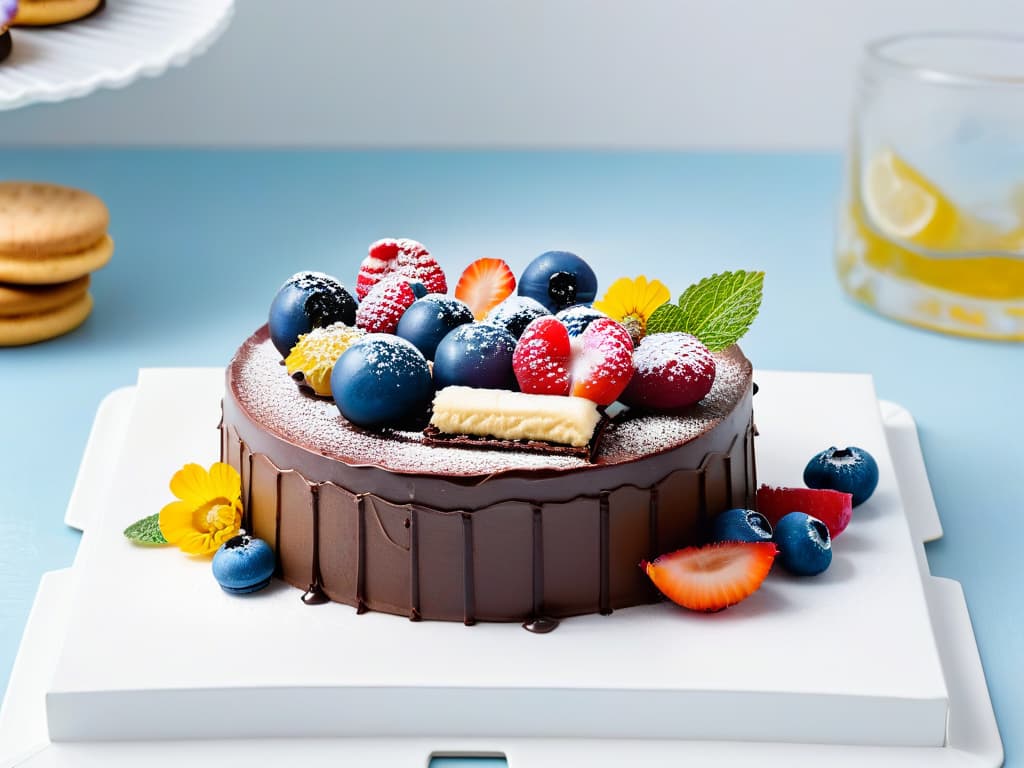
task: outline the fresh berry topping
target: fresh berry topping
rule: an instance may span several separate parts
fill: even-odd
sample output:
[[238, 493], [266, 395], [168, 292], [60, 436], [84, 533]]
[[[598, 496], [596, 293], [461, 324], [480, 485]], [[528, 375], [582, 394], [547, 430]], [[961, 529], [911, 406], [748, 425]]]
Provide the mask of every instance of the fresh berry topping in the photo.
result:
[[361, 264], [356, 283], [357, 298], [362, 301], [374, 286], [384, 277], [394, 271], [399, 252], [399, 241], [392, 238], [385, 238], [372, 243], [369, 247], [368, 255]]
[[519, 285], [518, 294], [536, 299], [551, 312], [555, 313], [574, 305], [592, 302], [596, 295], [598, 285], [596, 276], [591, 267], [577, 255], [564, 251], [548, 251], [535, 258], [524, 270]]
[[791, 573], [802, 576], [813, 576], [825, 571], [832, 562], [831, 539], [828, 528], [823, 522], [802, 512], [793, 511], [785, 515], [779, 520], [774, 533], [774, 540], [778, 548], [778, 559], [782, 566]]
[[425, 286], [427, 293], [445, 294], [448, 289], [445, 275], [437, 261], [420, 242], [408, 239], [400, 239], [396, 241], [397, 247], [397, 254], [394, 266], [395, 272], [404, 276], [410, 280], [420, 282]]
[[356, 325], [369, 333], [394, 333], [403, 314], [416, 300], [415, 293], [406, 278], [397, 274], [392, 274], [379, 281], [359, 305], [356, 315]]
[[335, 362], [346, 349], [365, 335], [361, 329], [353, 328], [342, 323], [336, 323], [324, 328], [317, 328], [302, 336], [285, 359], [287, 373], [302, 387], [312, 389], [317, 395], [331, 397], [331, 376]]
[[433, 372], [436, 388], [441, 389], [448, 386], [463, 386], [492, 389], [513, 389], [515, 381], [512, 365], [513, 354], [516, 344], [515, 339], [502, 327], [486, 323], [471, 323], [458, 326], [444, 337], [438, 345], [435, 352]]
[[512, 363], [522, 392], [534, 394], [570, 395], [587, 398], [600, 405], [607, 405], [615, 401], [625, 388], [632, 374], [632, 344], [628, 334], [619, 324], [608, 318], [602, 318], [592, 323], [582, 335], [571, 339], [565, 325], [552, 316], [545, 316], [533, 321], [521, 335]]
[[878, 465], [870, 453], [860, 448], [850, 447], [839, 449], [833, 446], [813, 457], [805, 467], [803, 480], [808, 487], [816, 489], [830, 489], [852, 494], [854, 507], [868, 500], [873, 493], [879, 480]]
[[503, 326], [517, 339], [521, 336], [526, 327], [536, 318], [550, 315], [547, 309], [537, 301], [527, 297], [512, 295], [507, 298], [489, 312], [484, 321]]
[[635, 373], [622, 398], [623, 402], [631, 406], [656, 410], [670, 410], [682, 408], [698, 402], [710, 391], [714, 381], [716, 369], [715, 359], [708, 349], [694, 336], [679, 332], [652, 334], [644, 337], [633, 356]]
[[607, 317], [605, 313], [586, 305], [580, 304], [561, 311], [555, 316], [565, 325], [569, 332], [570, 336], [580, 336], [592, 321], [600, 318]]
[[692, 547], [661, 556], [650, 562], [642, 562], [641, 566], [660, 591], [675, 603], [695, 611], [718, 611], [741, 601], [755, 592], [761, 585], [771, 568], [776, 554], [776, 545], [770, 542], [719, 542], [700, 547]]
[[528, 394], [568, 395], [571, 389], [570, 370], [572, 351], [571, 341], [566, 327], [553, 316], [547, 315], [532, 321], [523, 332], [516, 345], [513, 358], [513, 368], [521, 391]]
[[283, 357], [287, 356], [296, 343], [300, 335], [308, 333], [315, 328], [327, 326], [337, 322], [355, 325], [357, 305], [355, 300], [342, 283], [327, 274], [306, 271], [295, 274], [277, 291], [270, 308], [268, 323], [272, 341]]
[[848, 525], [852, 517], [852, 494], [827, 489], [775, 488], [763, 485], [757, 490], [757, 508], [775, 527], [784, 515], [794, 511], [801, 511], [825, 523], [832, 538], [837, 538]]
[[472, 313], [466, 305], [456, 299], [437, 294], [428, 294], [411, 305], [400, 318], [395, 334], [409, 341], [429, 360], [433, 360], [438, 343], [456, 326], [474, 321]]
[[428, 362], [419, 351], [406, 340], [390, 335], [377, 333], [367, 335], [348, 348], [336, 362], [331, 380], [333, 396], [340, 412], [349, 421], [357, 426], [369, 429], [400, 426], [408, 421], [424, 415], [434, 394]]
[[516, 285], [515, 276], [508, 264], [502, 260], [493, 258], [481, 258], [470, 264], [462, 274], [455, 289], [455, 296], [469, 306], [476, 320], [483, 320], [490, 311], [513, 293]]
[[764, 516], [756, 511], [738, 508], [728, 510], [717, 515], [712, 524], [711, 541], [733, 541], [748, 542], [771, 541], [773, 535], [772, 526]]

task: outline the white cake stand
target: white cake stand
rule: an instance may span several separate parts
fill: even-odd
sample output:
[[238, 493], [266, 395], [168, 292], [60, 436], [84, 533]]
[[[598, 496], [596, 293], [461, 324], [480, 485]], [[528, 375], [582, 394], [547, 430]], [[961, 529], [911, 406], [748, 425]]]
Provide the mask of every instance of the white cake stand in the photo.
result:
[[[866, 396], [844, 418], [831, 407], [827, 392], [865, 390], [864, 382], [835, 374], [826, 382], [811, 379], [817, 375], [758, 372], [760, 440], [780, 433], [781, 420], [799, 419], [803, 426], [763, 446], [763, 480], [791, 484], [793, 463], [806, 453], [800, 433], [819, 441], [817, 422], [847, 418], [840, 432], [855, 439], [877, 430], [879, 442], [871, 442], [885, 474], [872, 515], [861, 522], [861, 531], [882, 530], [886, 520], [904, 525], [910, 566], [891, 588], [923, 601], [926, 618], [920, 653], [936, 653], [948, 705], [942, 737], [929, 746], [898, 743], [871, 729], [859, 742], [820, 743], [824, 723], [815, 723], [804, 739], [768, 739], [752, 725], [725, 737], [652, 738], [648, 735], [560, 736], [558, 714], [543, 738], [514, 724], [519, 712], [498, 696], [487, 705], [483, 729], [468, 733], [417, 729], [417, 707], [370, 707], [366, 727], [312, 735], [299, 728], [293, 735], [247, 732], [234, 715], [260, 716], [247, 702], [259, 694], [252, 669], [240, 668], [216, 696], [231, 705], [213, 709], [186, 734], [175, 729], [210, 703], [205, 679], [164, 681], [165, 672], [144, 669], [128, 647], [109, 659], [114, 633], [146, 633], [130, 619], [135, 603], [131, 584], [105, 597], [83, 588], [107, 571], [122, 569], [144, 582], [148, 576], [127, 561], [139, 554], [118, 542], [120, 521], [108, 519], [117, 505], [109, 485], [117, 477], [122, 494], [132, 481], [142, 490], [166, 476], [166, 467], [186, 460], [214, 458], [216, 441], [209, 428], [218, 412], [223, 372], [198, 370], [145, 372], [138, 386], [115, 391], [101, 405], [68, 510], [67, 523], [87, 530], [74, 567], [44, 575], [16, 660], [0, 716], [0, 767], [126, 766], [143, 764], [160, 768], [188, 764], [244, 764], [250, 768], [288, 764], [301, 749], [303, 765], [426, 765], [431, 756], [504, 756], [511, 767], [579, 765], [597, 768], [665, 762], [675, 765], [856, 766], [955, 766], [994, 768], [1003, 762], [1003, 751], [963, 593], [958, 582], [930, 575], [923, 543], [941, 537], [942, 530], [931, 493], [913, 419], [902, 407]], [[64, 721], [64, 730], [81, 728], [80, 738], [51, 741], [54, 716], [71, 678], [90, 677], [89, 706], [77, 706], [77, 722]], [[132, 700], [164, 711], [155, 730], [122, 707], [124, 666], [159, 683]], [[441, 623], [412, 625], [393, 617], [379, 616], [364, 628], [378, 625], [386, 632], [378, 640], [399, 634], [425, 641], [428, 634], [453, 631]], [[630, 618], [624, 610], [619, 617], [575, 618], [562, 629], [583, 635], [594, 626], [588, 642], [597, 643]], [[221, 620], [224, 602], [215, 589], [199, 586], [190, 605], [205, 623]], [[91, 641], [84, 633], [96, 611], [119, 600], [128, 605], [129, 619], [107, 622]], [[300, 623], [328, 624], [349, 620], [347, 606], [325, 606], [297, 616]], [[857, 576], [851, 581], [819, 584], [823, 600], [852, 594], [851, 611], [873, 597], [845, 589], [865, 577]], [[163, 414], [153, 403], [169, 402], [165, 390], [174, 390], [194, 415], [193, 424], [180, 413]], [[259, 611], [287, 612], [297, 600], [285, 588]], [[802, 387], [822, 395], [799, 398], [807, 419], [778, 394]], [[765, 616], [735, 614], [739, 624], [759, 633], [771, 630]], [[881, 564], [879, 552], [863, 548], [854, 555], [865, 574]], [[518, 627], [506, 634], [495, 624], [487, 630], [497, 643], [519, 643]], [[652, 607], [642, 625], [667, 627], [662, 609]], [[141, 443], [150, 443], [164, 452], [136, 461]], [[287, 713], [286, 701], [295, 691], [282, 690], [272, 709]], [[799, 585], [779, 580], [773, 588], [785, 596]], [[888, 624], [881, 632], [909, 632], [909, 625]], [[67, 665], [84, 650], [92, 663]], [[533, 643], [540, 663], [552, 649]], [[613, 693], [630, 693], [620, 681], [606, 687]], [[299, 679], [302, 660], [283, 671]], [[124, 478], [126, 466], [147, 477]], [[245, 611], [250, 604], [239, 600], [230, 610]], [[866, 642], [870, 637], [849, 635], [848, 643]], [[388, 727], [386, 734], [373, 719], [374, 711]], [[188, 569], [176, 568], [174, 578], [187, 578]], [[740, 690], [734, 701], [742, 708], [745, 694]], [[728, 627], [721, 625], [719, 639], [728, 638]], [[252, 621], [241, 612], [230, 621]], [[523, 680], [526, 690], [538, 681]]]
[[173, 66], [182, 66], [207, 49], [226, 28], [232, 16], [234, 0], [108, 0], [106, 9], [94, 16], [77, 22], [49, 28], [17, 28], [12, 30], [14, 48], [9, 58], [0, 64], [0, 110], [9, 110], [41, 102], [56, 102], [88, 95], [100, 88], [123, 88], [143, 76], [157, 77]]

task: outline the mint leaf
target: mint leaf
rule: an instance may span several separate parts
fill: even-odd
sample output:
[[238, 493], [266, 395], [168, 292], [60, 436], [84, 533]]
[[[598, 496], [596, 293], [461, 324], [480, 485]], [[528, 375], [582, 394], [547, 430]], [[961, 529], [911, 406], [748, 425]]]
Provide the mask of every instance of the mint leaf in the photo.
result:
[[713, 275], [688, 288], [680, 297], [678, 305], [666, 304], [654, 311], [647, 325], [648, 333], [673, 332], [680, 331], [694, 335], [713, 352], [721, 351], [735, 343], [747, 332], [758, 313], [762, 298], [764, 272], [735, 271]]
[[137, 521], [124, 530], [124, 535], [129, 539], [138, 544], [150, 546], [156, 546], [168, 543], [161, 531], [159, 525], [159, 512]]

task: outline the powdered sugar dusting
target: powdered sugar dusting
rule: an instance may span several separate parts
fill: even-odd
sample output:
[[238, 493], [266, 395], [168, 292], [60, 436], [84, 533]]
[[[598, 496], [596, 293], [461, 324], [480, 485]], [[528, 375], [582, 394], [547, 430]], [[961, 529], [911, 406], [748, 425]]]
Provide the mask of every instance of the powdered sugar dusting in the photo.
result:
[[[582, 458], [512, 451], [425, 445], [419, 432], [392, 431], [385, 433], [372, 433], [355, 428], [343, 418], [332, 401], [308, 396], [295, 387], [280, 360], [280, 356], [262, 328], [238, 353], [229, 368], [237, 401], [253, 420], [292, 443], [316, 446], [320, 454], [354, 465], [375, 465], [397, 472], [466, 476], [483, 476], [519, 470], [566, 471], [591, 466]], [[726, 352], [716, 355], [717, 375], [712, 390], [700, 403], [677, 415], [624, 415], [608, 426], [594, 466], [625, 462], [681, 445], [700, 435], [727, 416], [750, 386], [750, 364], [739, 354]]]

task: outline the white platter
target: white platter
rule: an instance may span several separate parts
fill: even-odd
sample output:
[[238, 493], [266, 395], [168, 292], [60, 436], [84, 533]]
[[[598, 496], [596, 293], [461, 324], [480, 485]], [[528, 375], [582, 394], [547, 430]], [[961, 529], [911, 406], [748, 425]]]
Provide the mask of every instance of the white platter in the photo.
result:
[[[410, 711], [416, 711], [415, 690], [408, 690], [379, 708], [376, 722], [372, 715], [345, 732], [348, 738], [320, 738], [303, 741], [304, 759], [313, 766], [343, 759], [359, 764], [376, 759], [390, 764], [423, 765], [431, 754], [505, 754], [513, 768], [524, 765], [563, 765], [569, 760], [585, 765], [618, 765], [656, 759], [715, 761], [717, 765], [744, 764], [754, 757], [770, 765], [861, 765], [869, 759], [883, 759], [886, 765], [962, 765], [995, 766], [1002, 762], [1002, 751], [962, 593], [956, 583], [929, 576], [921, 542], [941, 533], [925, 475], [912, 418], [896, 405], [882, 404], [880, 422], [876, 404], [873, 422], [886, 427], [882, 445], [869, 445], [892, 477], [899, 476], [900, 483], [881, 488], [877, 508], [862, 515], [861, 526], [867, 532], [886, 516], [881, 507], [895, 507], [905, 528], [910, 558], [914, 563], [913, 583], [897, 590], [909, 595], [917, 589], [928, 626], [921, 655], [927, 657], [933, 644], [948, 710], [943, 737], [936, 746], [886, 748], [883, 743], [901, 743], [898, 729], [878, 731], [878, 740], [864, 739], [858, 747], [848, 743], [810, 744], [779, 739], [780, 731], [766, 733], [755, 723], [738, 735], [718, 734], [721, 740], [583, 738], [584, 732], [574, 725], [565, 728], [577, 737], [563, 738], [557, 723], [544, 732], [547, 738], [530, 738], [541, 734], [527, 724], [518, 730], [495, 724], [516, 718], [517, 708], [502, 704], [500, 697], [493, 695], [489, 715], [479, 718], [481, 726], [476, 733], [446, 731], [429, 718], [395, 717], [394, 705], [406, 699]], [[88, 527], [74, 570], [48, 575], [41, 588], [12, 677], [5, 708], [0, 714], [0, 745], [7, 745], [9, 737], [18, 736], [18, 752], [26, 758], [25, 765], [129, 765], [144, 757], [149, 765], [173, 765], [202, 756], [208, 760], [220, 752], [237, 756], [242, 749], [249, 765], [270, 765], [295, 744], [294, 740], [258, 739], [255, 732], [246, 732], [247, 738], [217, 739], [217, 729], [193, 734], [209, 739], [200, 743], [189, 740], [140, 745], [117, 741], [104, 743], [77, 741], [48, 744], [43, 692], [65, 691], [76, 685], [93, 692], [92, 704], [112, 704], [117, 717], [91, 716], [88, 707], [64, 715], [87, 718], [76, 738], [119, 738], [108, 730], [114, 720], [127, 730], [120, 738], [176, 738], [186, 735], [175, 728], [195, 726], [184, 716], [171, 717], [178, 724], [167, 731], [139, 729], [152, 721], [153, 709], [138, 722], [130, 722], [131, 709], [117, 710], [126, 703], [168, 709], [172, 701], [165, 696], [96, 699], [97, 682], [106, 679], [108, 689], [122, 687], [113, 668], [104, 673], [101, 659], [99, 675], [82, 674], [81, 654], [90, 652], [81, 616], [71, 620], [66, 609], [73, 588], [89, 582], [88, 561], [106, 548], [101, 545], [122, 521], [116, 519], [116, 504], [108, 504], [104, 518], [114, 516], [109, 525], [94, 515], [77, 515]], [[544, 656], [544, 641], [561, 636], [581, 650], [605, 635], [628, 637], [629, 624], [640, 624], [656, 638], [671, 632], [677, 616], [668, 605], [617, 612], [612, 616], [568, 620], [554, 635], [543, 638], [530, 636], [514, 627], [496, 625], [486, 628], [488, 642], [519, 644], [522, 636], [534, 651]], [[122, 392], [104, 404], [82, 466], [111, 466], [108, 453], [111, 441], [125, 425], [124, 411], [160, 394], [153, 372], [145, 372], [135, 399]], [[170, 440], [170, 455], [156, 460], [141, 482], [153, 483], [158, 476], [161, 489], [169, 476], [167, 465], [193, 459], [206, 461], [215, 453], [215, 441], [207, 434], [189, 449], [188, 425]], [[414, 625], [392, 616], [351, 616], [365, 627], [381, 626], [379, 640], [393, 635], [408, 640], [410, 631], [429, 644], [422, 630], [456, 631], [464, 638], [479, 636], [478, 628], [432, 624]], [[796, 482], [790, 475], [802, 468], [793, 466], [792, 452], [807, 453], [801, 442], [811, 436], [788, 439], [789, 449], [775, 452], [759, 442], [761, 479], [777, 483]], [[762, 435], [775, 430], [771, 401], [764, 393], [794, 389], [784, 383], [791, 374], [757, 373], [762, 390], [756, 402]], [[271, 610], [272, 605], [287, 612], [294, 596], [289, 589], [282, 587], [262, 601], [235, 601], [226, 605], [245, 606], [250, 614]], [[335, 621], [343, 621], [352, 611], [343, 606], [305, 607], [293, 619], [304, 622], [303, 615], [313, 617], [328, 632]], [[252, 675], [237, 674], [231, 721], [238, 723], [236, 708], [247, 697], [261, 692], [251, 688]], [[762, 615], [733, 613], [752, 632], [763, 630]], [[295, 695], [294, 684], [290, 690], [271, 691], [264, 703], [277, 701], [281, 709]], [[783, 581], [776, 585], [776, 598], [786, 598], [795, 589], [807, 586]], [[130, 644], [114, 643], [117, 659], [132, 665]], [[216, 412], [216, 400], [199, 408], [197, 419], [208, 426], [208, 411]], [[70, 622], [78, 625], [64, 649], [54, 639], [63, 637]], [[165, 379], [166, 385], [180, 389], [189, 372], [178, 372], [178, 378]], [[767, 707], [759, 719], [779, 723], [779, 711]], [[821, 583], [813, 585], [826, 600], [837, 586]], [[205, 707], [202, 697], [177, 701], [190, 711], [193, 706]], [[132, 428], [127, 429], [127, 455], [138, 452], [138, 444], [132, 445]], [[244, 735], [233, 725], [224, 725], [220, 734]], [[109, 460], [101, 465], [93, 454], [94, 445]], [[859, 562], [865, 558], [861, 544], [852, 544]], [[139, 637], [132, 626], [124, 626], [122, 635]], [[220, 376], [211, 377], [205, 387], [219, 387]], [[204, 581], [206, 593], [219, 599], [219, 594]], [[839, 379], [830, 379], [826, 391], [834, 392]], [[858, 442], [869, 443], [870, 434], [856, 434]], [[648, 700], [639, 698], [637, 706], [649, 711]], [[153, 694], [144, 683], [136, 693]], [[184, 589], [192, 589], [191, 577], [186, 575]], [[842, 377], [858, 381], [862, 389], [865, 377]], [[294, 679], [285, 681], [292, 684], [303, 677], [300, 669]], [[72, 600], [83, 609], [81, 593]], [[187, 575], [180, 560], [173, 567]], [[853, 636], [847, 642], [856, 644], [861, 638]], [[154, 618], [144, 611], [145, 624]], [[239, 696], [239, 686], [245, 686], [245, 696]], [[90, 614], [98, 605], [83, 607]], [[767, 739], [775, 743], [758, 743], [755, 739]], [[842, 538], [837, 543], [837, 558], [842, 546]], [[543, 707], [545, 696], [534, 701]], [[822, 730], [811, 736], [820, 741]], [[206, 655], [198, 650], [193, 658]], [[182, 687], [189, 693], [188, 681]], [[138, 578], [145, 579], [145, 568]], [[711, 730], [703, 738], [716, 734]]]
[[9, 110], [40, 102], [56, 102], [87, 95], [100, 88], [123, 88], [141, 77], [157, 77], [173, 66], [182, 66], [207, 49], [227, 27], [233, 13], [233, 0], [107, 0], [107, 7], [95, 16], [76, 22], [49, 28], [16, 28], [12, 30], [13, 50], [9, 58], [0, 64], [0, 110]]

